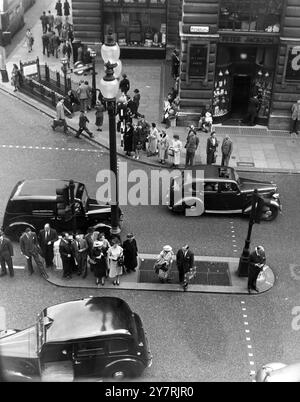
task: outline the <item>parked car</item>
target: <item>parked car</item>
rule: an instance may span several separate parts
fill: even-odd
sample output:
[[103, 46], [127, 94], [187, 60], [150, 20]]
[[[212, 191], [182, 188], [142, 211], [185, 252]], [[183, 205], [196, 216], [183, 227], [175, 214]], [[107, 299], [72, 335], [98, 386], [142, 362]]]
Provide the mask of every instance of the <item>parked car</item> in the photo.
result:
[[[56, 190], [62, 188], [70, 183], [66, 180], [42, 179], [38, 180], [27, 180], [19, 181], [15, 186], [9, 198], [4, 215], [3, 224], [3, 230], [7, 235], [19, 237], [29, 225], [33, 231], [39, 231], [47, 222], [59, 232], [72, 230], [72, 220], [68, 220], [58, 212], [59, 202], [57, 198]], [[111, 206], [106, 204], [99, 204], [96, 200], [89, 197], [86, 187], [83, 183], [74, 182], [75, 186], [74, 190], [75, 202], [76, 225], [78, 229], [85, 231], [91, 226], [108, 234], [110, 229]], [[122, 213], [119, 209], [119, 215], [121, 221]]]
[[[269, 221], [275, 219], [282, 208], [278, 191], [277, 186], [271, 182], [244, 178], [240, 177], [234, 168], [214, 165], [202, 165], [191, 168], [190, 173], [191, 180], [187, 185], [187, 180], [188, 170], [183, 170], [182, 175], [171, 178], [170, 190], [166, 197], [166, 203], [169, 209], [175, 212], [185, 212], [188, 208], [192, 209], [198, 203], [203, 204], [204, 199], [203, 212], [207, 213], [222, 214], [249, 214], [251, 210], [251, 206], [254, 189], [258, 189], [258, 194], [264, 198], [265, 204], [264, 213], [261, 219]], [[196, 175], [196, 170], [204, 172], [204, 179]], [[202, 182], [202, 187], [196, 184]]]
[[141, 375], [146, 367], [150, 367], [152, 363], [152, 356], [140, 317], [132, 311], [124, 300], [114, 297], [91, 297], [84, 299], [71, 301], [45, 308], [38, 316], [35, 325], [23, 330], [3, 331], [0, 335], [0, 355], [2, 371], [2, 377], [7, 381], [82, 381], [106, 378], [118, 380], [137, 377]]
[[265, 365], [260, 369], [258, 371], [256, 375], [256, 381], [259, 382], [300, 382], [300, 363], [296, 363], [288, 365], [281, 363], [270, 363]]

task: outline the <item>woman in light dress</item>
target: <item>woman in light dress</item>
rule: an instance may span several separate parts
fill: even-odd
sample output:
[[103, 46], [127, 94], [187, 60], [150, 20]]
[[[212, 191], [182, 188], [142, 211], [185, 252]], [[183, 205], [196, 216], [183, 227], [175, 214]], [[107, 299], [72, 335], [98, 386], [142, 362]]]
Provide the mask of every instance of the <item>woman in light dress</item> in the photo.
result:
[[155, 271], [161, 283], [168, 282], [170, 282], [170, 273], [175, 256], [171, 246], [169, 245], [165, 245], [160, 253], [157, 258], [156, 263], [156, 269]]
[[169, 146], [169, 139], [167, 134], [165, 130], [162, 130], [159, 136], [158, 143], [158, 147], [159, 153], [158, 157], [159, 159], [159, 163], [165, 164], [165, 159], [167, 159], [167, 155]]
[[179, 139], [179, 135], [175, 134], [174, 133], [173, 138], [172, 147], [174, 156], [172, 156], [173, 167], [177, 168], [178, 167], [179, 167], [181, 156], [181, 151], [183, 146], [182, 143]]
[[119, 277], [122, 275], [123, 271], [123, 263], [122, 265], [121, 261], [123, 258], [123, 249], [120, 245], [119, 246], [120, 242], [118, 238], [113, 238], [111, 242], [112, 246], [108, 249], [107, 253], [108, 263], [109, 274], [109, 278], [113, 279], [113, 285], [119, 285], [120, 283]]
[[157, 151], [158, 138], [159, 134], [158, 130], [155, 123], [152, 123], [152, 127], [151, 127], [149, 136], [148, 137], [149, 144], [148, 149], [148, 156], [151, 156], [156, 155]]

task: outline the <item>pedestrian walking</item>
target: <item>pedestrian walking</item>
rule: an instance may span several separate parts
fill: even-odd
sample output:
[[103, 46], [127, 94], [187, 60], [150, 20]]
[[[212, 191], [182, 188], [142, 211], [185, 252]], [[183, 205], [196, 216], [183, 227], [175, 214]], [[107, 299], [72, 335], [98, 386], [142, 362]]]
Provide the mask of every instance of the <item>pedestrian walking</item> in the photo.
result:
[[91, 263], [93, 266], [93, 270], [97, 286], [99, 285], [101, 280], [101, 285], [104, 286], [107, 272], [107, 262], [106, 253], [101, 240], [96, 240], [93, 245], [93, 247], [91, 255]]
[[138, 123], [138, 126], [141, 127], [141, 134], [142, 150], [146, 151], [146, 144], [148, 140], [148, 137], [150, 133], [150, 124], [144, 119], [146, 118], [141, 118]]
[[58, 54], [60, 50], [61, 41], [60, 40], [59, 35], [53, 32], [53, 33], [50, 39], [52, 55], [58, 58]]
[[48, 32], [44, 32], [42, 36], [41, 35], [43, 50], [43, 55], [47, 54], [47, 57], [51, 56], [50, 55], [50, 40]]
[[79, 101], [75, 93], [71, 90], [69, 90], [67, 96], [69, 103], [69, 108], [72, 115], [73, 115], [75, 111], [74, 109], [78, 106], [79, 106]]
[[215, 131], [213, 131], [210, 136], [207, 140], [207, 147], [206, 151], [207, 157], [207, 166], [216, 162], [216, 153], [218, 145], [219, 144], [217, 140]]
[[258, 98], [257, 96], [253, 96], [249, 99], [248, 110], [247, 108], [247, 113], [243, 121], [243, 123], [248, 124], [248, 123], [253, 126], [255, 125], [258, 114], [258, 108], [260, 107]]
[[56, 15], [54, 19], [54, 26], [57, 31], [59, 37], [61, 36], [62, 24], [62, 17], [60, 15]]
[[185, 146], [186, 150], [186, 156], [185, 165], [186, 167], [195, 165], [194, 164], [195, 154], [199, 144], [199, 139], [196, 133], [195, 127], [192, 124], [188, 133], [186, 142]]
[[56, 10], [58, 16], [62, 16], [62, 5], [61, 0], [58, 0], [55, 6], [55, 10]]
[[77, 232], [75, 237], [75, 241], [72, 243], [74, 256], [75, 256], [75, 263], [77, 267], [77, 274], [79, 275], [83, 274], [83, 277], [86, 277], [87, 267], [88, 246], [87, 242], [84, 238], [83, 234], [79, 232]]
[[294, 133], [298, 134], [298, 127], [300, 119], [300, 100], [297, 101], [297, 102], [292, 105], [291, 112], [291, 125], [290, 132], [291, 134]]
[[174, 133], [172, 143], [168, 150], [168, 153], [171, 158], [172, 166], [172, 167], [177, 168], [178, 168], [180, 164], [182, 147], [182, 143], [179, 138], [179, 135], [175, 134]]
[[45, 11], [44, 10], [41, 16], [40, 15], [40, 19], [42, 26], [42, 31], [43, 33], [47, 32], [48, 16], [47, 16]]
[[125, 268], [128, 273], [131, 271], [136, 271], [136, 269], [138, 265], [138, 249], [136, 240], [133, 234], [134, 233], [127, 233], [127, 238], [123, 243], [122, 247], [123, 247], [124, 260], [124, 264]]
[[132, 103], [133, 108], [132, 112], [134, 117], [138, 118], [140, 117], [144, 117], [144, 115], [140, 114], [138, 111], [140, 103], [140, 97], [141, 99], [140, 93], [141, 92], [137, 89], [134, 90], [134, 95], [132, 99], [133, 103], [133, 105]]
[[85, 112], [87, 111], [90, 94], [90, 88], [87, 81], [81, 81], [77, 90], [77, 95], [80, 102], [80, 109], [84, 111]]
[[172, 266], [174, 258], [175, 257], [171, 246], [169, 245], [165, 245], [162, 250], [158, 256], [154, 265], [154, 270], [156, 274], [157, 274], [160, 282], [162, 283], [166, 282], [170, 282], [170, 273]]
[[61, 99], [60, 97], [56, 106], [56, 119], [53, 119], [52, 129], [55, 130], [57, 126], [63, 126], [64, 132], [66, 135], [68, 132], [68, 128], [65, 117], [65, 110], [69, 112], [71, 115], [71, 112], [65, 107], [64, 103], [64, 99], [62, 96]]
[[111, 242], [112, 244], [107, 253], [108, 260], [109, 278], [113, 279], [113, 285], [120, 285], [120, 279], [119, 279], [123, 272], [123, 248], [119, 245], [120, 241], [116, 236], [115, 238], [113, 238]]
[[11, 85], [14, 86], [14, 92], [18, 90], [19, 90], [20, 86], [21, 77], [21, 73], [17, 65], [15, 64], [13, 64], [13, 66], [11, 78]]
[[133, 130], [132, 149], [135, 153], [136, 154], [132, 157], [134, 158], [138, 160], [139, 160], [140, 156], [140, 152], [142, 148], [142, 128], [136, 124], [133, 125]]
[[266, 257], [264, 248], [261, 246], [257, 246], [254, 251], [250, 254], [249, 260], [248, 275], [248, 292], [250, 295], [251, 291], [251, 290], [255, 290], [257, 292], [259, 291], [256, 286], [256, 281], [259, 274], [262, 270], [266, 262]]
[[68, 40], [64, 40], [62, 47], [62, 52], [63, 56], [67, 57], [68, 61], [68, 67], [70, 67], [70, 61], [72, 53], [72, 47]]
[[82, 133], [84, 131], [92, 138], [94, 137], [92, 132], [88, 129], [87, 124], [88, 122], [89, 124], [89, 120], [85, 114], [84, 110], [82, 110], [80, 111], [79, 122], [79, 129], [76, 134], [75, 137], [78, 138]]
[[31, 52], [33, 47], [34, 39], [33, 35], [30, 29], [28, 28], [25, 35], [25, 42], [29, 53]]
[[44, 225], [44, 229], [40, 230], [38, 237], [39, 244], [42, 252], [42, 256], [44, 257], [45, 261], [46, 267], [52, 267], [53, 265], [54, 251], [54, 243], [58, 240], [58, 236], [56, 230], [52, 228], [51, 228], [49, 223], [48, 223]]
[[123, 77], [122, 80], [121, 80], [119, 85], [120, 91], [126, 95], [127, 95], [127, 93], [130, 89], [130, 81], [128, 79], [126, 74], [123, 74], [122, 77]]
[[177, 49], [174, 49], [171, 56], [171, 63], [172, 77], [173, 77], [175, 81], [176, 79], [179, 75], [179, 65], [180, 67], [179, 53]]
[[14, 254], [12, 242], [6, 237], [5, 237], [4, 233], [1, 229], [0, 232], [0, 256], [1, 272], [0, 277], [7, 275], [7, 271], [6, 266], [7, 265], [10, 277], [13, 277], [14, 275], [13, 263], [12, 258]]
[[70, 14], [70, 5], [68, 1], [66, 0], [65, 0], [63, 5], [64, 13], [65, 18], [66, 16], [66, 20], [67, 22]]
[[224, 166], [228, 166], [229, 164], [230, 157], [233, 149], [233, 144], [231, 138], [230, 139], [229, 135], [225, 135], [224, 139], [223, 140], [221, 148], [222, 154], [222, 160], [221, 165]]
[[159, 133], [157, 127], [156, 128], [156, 123], [152, 123], [151, 126], [150, 132], [148, 136], [148, 152], [147, 156], [153, 156], [157, 154], [157, 149]]
[[190, 250], [189, 245], [185, 244], [178, 251], [176, 255], [176, 262], [179, 274], [179, 282], [183, 287], [184, 290], [186, 290], [188, 285], [188, 281], [186, 280], [185, 275], [186, 274], [194, 267], [194, 253]]
[[49, 9], [47, 17], [48, 30], [50, 31], [53, 31], [54, 25], [54, 16]]
[[103, 104], [99, 101], [96, 101], [96, 105], [95, 108], [96, 112], [95, 113], [96, 119], [95, 124], [97, 127], [97, 131], [102, 131], [103, 122], [104, 118], [104, 114], [105, 108]]
[[72, 271], [73, 273], [75, 263], [74, 262], [73, 253], [74, 253], [71, 241], [68, 233], [64, 232], [63, 232], [59, 247], [59, 251], [61, 258], [63, 266], [63, 278], [70, 279], [72, 278]]
[[131, 123], [129, 122], [127, 122], [125, 128], [125, 132], [123, 137], [124, 143], [124, 150], [127, 156], [131, 156], [131, 153], [133, 149], [133, 127]]
[[27, 266], [29, 274], [32, 275], [34, 271], [32, 263], [32, 258], [33, 258], [41, 274], [44, 278], [48, 278], [48, 276], [44, 269], [44, 267], [40, 257], [41, 252], [36, 234], [32, 231], [29, 226], [21, 236], [19, 242], [20, 240], [20, 246], [21, 252], [25, 257], [27, 261]]
[[169, 139], [169, 138], [165, 130], [162, 130], [159, 135], [158, 144], [158, 155], [159, 163], [164, 164], [165, 164], [165, 162], [168, 157]]

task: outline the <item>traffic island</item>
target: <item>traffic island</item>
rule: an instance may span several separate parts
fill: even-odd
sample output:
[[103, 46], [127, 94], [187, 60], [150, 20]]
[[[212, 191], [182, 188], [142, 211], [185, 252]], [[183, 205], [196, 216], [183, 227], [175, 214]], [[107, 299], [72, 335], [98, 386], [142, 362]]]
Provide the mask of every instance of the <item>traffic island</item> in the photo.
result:
[[[140, 263], [138, 269], [134, 272], [128, 274], [124, 274], [120, 279], [120, 286], [114, 286], [109, 278], [106, 279], [104, 286], [100, 285], [96, 286], [94, 274], [89, 270], [86, 279], [74, 274], [72, 279], [66, 279], [62, 277], [62, 269], [47, 270], [49, 277], [47, 281], [57, 286], [77, 288], [100, 289], [145, 290], [183, 292], [183, 288], [179, 283], [176, 264], [174, 262], [170, 274], [170, 283], [161, 283], [153, 270], [153, 266], [157, 256], [156, 254], [140, 254]], [[238, 276], [237, 272], [240, 259], [232, 257], [195, 256], [196, 276], [189, 284], [187, 292], [212, 293], [248, 294], [247, 283], [247, 278]], [[272, 288], [275, 282], [275, 277], [272, 269], [266, 266], [263, 272], [259, 277], [257, 281], [258, 292], [250, 293], [253, 295], [262, 293]]]

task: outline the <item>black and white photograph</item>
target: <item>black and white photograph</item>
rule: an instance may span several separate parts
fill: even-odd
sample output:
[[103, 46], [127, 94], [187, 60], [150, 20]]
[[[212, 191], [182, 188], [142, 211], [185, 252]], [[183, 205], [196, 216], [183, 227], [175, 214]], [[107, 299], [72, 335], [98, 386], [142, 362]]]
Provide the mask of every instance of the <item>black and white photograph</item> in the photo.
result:
[[8, 0], [0, 2], [0, 357], [0, 382], [55, 383], [98, 383], [98, 395], [109, 398], [152, 399], [192, 399], [198, 397], [203, 383], [300, 382], [300, 60], [300, 0]]

